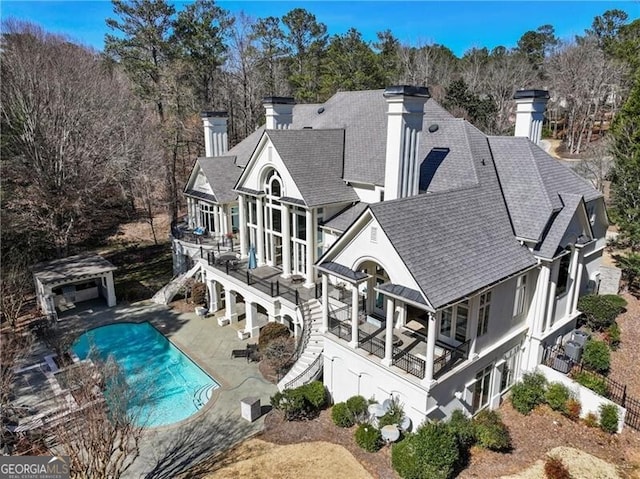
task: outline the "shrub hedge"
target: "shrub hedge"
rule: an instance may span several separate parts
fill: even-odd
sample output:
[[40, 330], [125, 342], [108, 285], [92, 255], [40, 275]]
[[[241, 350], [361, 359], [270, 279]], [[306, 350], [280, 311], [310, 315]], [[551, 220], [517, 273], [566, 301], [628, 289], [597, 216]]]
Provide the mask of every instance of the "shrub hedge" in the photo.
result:
[[607, 330], [605, 334], [605, 338], [610, 347], [613, 351], [617, 350], [620, 344], [621, 338], [621, 332], [619, 326], [614, 322]]
[[346, 404], [348, 408], [353, 415], [356, 422], [363, 421], [366, 417], [368, 413], [368, 407], [369, 403], [363, 396], [358, 395], [350, 397], [348, 400], [347, 398]]
[[477, 414], [473, 420], [477, 444], [481, 447], [496, 451], [507, 451], [512, 448], [511, 439], [508, 429], [502, 421], [498, 412], [492, 410], [484, 409]]
[[287, 389], [277, 393], [271, 397], [271, 405], [276, 409], [280, 410], [284, 413], [286, 420], [302, 420], [312, 418], [317, 416], [319, 412], [327, 403], [327, 396], [326, 391], [322, 382], [315, 381], [294, 389]]
[[600, 413], [600, 417], [599, 424], [601, 429], [606, 432], [613, 434], [618, 431], [618, 425], [619, 421], [618, 412], [619, 412], [617, 406], [610, 404], [602, 404], [599, 411]]
[[456, 437], [462, 452], [475, 444], [476, 440], [476, 432], [473, 421], [469, 418], [460, 410], [454, 410], [448, 423], [450, 429]]
[[400, 442], [392, 445], [392, 466], [403, 479], [447, 479], [452, 478], [460, 456], [457, 438], [446, 423], [428, 423], [419, 427], [415, 434], [409, 434]]
[[552, 409], [566, 414], [568, 410], [566, 405], [571, 397], [571, 391], [563, 384], [558, 382], [553, 383], [549, 384], [545, 393], [545, 401]]
[[331, 412], [331, 416], [333, 421], [335, 425], [339, 427], [348, 428], [354, 425], [353, 415], [349, 409], [346, 403], [341, 402], [333, 405]]
[[546, 380], [542, 374], [538, 373], [528, 373], [523, 376], [522, 381], [514, 384], [511, 390], [511, 402], [514, 408], [519, 412], [526, 415], [530, 413], [535, 407], [543, 403], [544, 399]]
[[602, 379], [592, 374], [587, 371], [581, 371], [583, 372], [576, 373], [573, 377], [574, 380], [583, 386], [588, 388], [600, 395], [606, 397], [608, 393], [608, 389], [605, 381]]
[[581, 410], [581, 403], [577, 399], [571, 398], [567, 402], [565, 408], [566, 412], [565, 413], [568, 418], [572, 420], [576, 421], [580, 418]]
[[627, 304], [626, 300], [616, 295], [596, 295], [592, 294], [581, 297], [578, 302], [578, 309], [583, 312], [587, 326], [593, 330], [598, 331], [604, 331], [613, 324], [617, 316], [623, 311]]
[[358, 426], [355, 433], [355, 442], [364, 450], [370, 452], [376, 452], [381, 448], [383, 443], [380, 431], [375, 427], [367, 423], [363, 423]]
[[595, 371], [602, 374], [607, 374], [610, 368], [610, 350], [608, 345], [604, 341], [594, 340], [589, 340], [585, 345], [582, 360], [584, 366], [591, 370]]

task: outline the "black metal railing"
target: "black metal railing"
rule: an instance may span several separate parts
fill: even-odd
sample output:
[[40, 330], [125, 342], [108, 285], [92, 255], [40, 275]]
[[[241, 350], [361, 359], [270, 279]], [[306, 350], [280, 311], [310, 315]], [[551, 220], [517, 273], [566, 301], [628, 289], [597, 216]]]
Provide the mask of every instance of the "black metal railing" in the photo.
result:
[[[557, 347], [549, 347], [544, 349], [542, 363], [543, 364], [566, 374], [570, 372], [573, 377], [579, 374], [590, 376], [602, 384], [604, 391], [604, 396], [627, 410], [624, 420], [625, 424], [637, 430], [640, 430], [640, 400], [629, 396], [627, 393], [627, 385], [618, 382], [608, 377], [586, 368], [582, 362], [578, 363], [569, 358], [562, 349]], [[601, 391], [595, 391], [599, 394]]]
[[321, 370], [323, 362], [323, 355], [319, 354], [309, 366], [309, 367], [293, 379], [285, 384], [284, 389], [289, 389], [304, 385], [317, 376], [318, 376]]
[[426, 362], [422, 359], [408, 352], [397, 347], [393, 347], [393, 352], [392, 365], [393, 365], [418, 378], [423, 379], [425, 375]]
[[468, 358], [470, 343], [469, 339], [457, 347], [445, 350], [443, 354], [434, 360], [433, 373], [434, 378], [435, 378], [451, 370], [459, 361], [465, 360]]
[[291, 362], [292, 366], [296, 363], [308, 345], [311, 334], [312, 327], [311, 322], [311, 315], [309, 310], [309, 303], [307, 302], [299, 306], [300, 314], [301, 312], [303, 328], [300, 340], [297, 345]]
[[330, 323], [329, 332], [340, 339], [350, 342], [352, 338], [351, 324], [340, 321], [334, 318], [330, 317], [329, 320]]
[[385, 352], [385, 342], [383, 339], [379, 338], [372, 334], [368, 334], [361, 330], [358, 331], [359, 337], [359, 342], [358, 347], [380, 358], [384, 358]]

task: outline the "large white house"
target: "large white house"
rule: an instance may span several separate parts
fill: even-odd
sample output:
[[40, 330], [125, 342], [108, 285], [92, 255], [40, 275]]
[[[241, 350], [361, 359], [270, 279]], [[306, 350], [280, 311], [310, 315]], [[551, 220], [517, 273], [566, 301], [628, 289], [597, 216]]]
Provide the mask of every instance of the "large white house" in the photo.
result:
[[208, 286], [210, 311], [226, 310], [218, 322], [236, 327], [240, 337], [256, 337], [265, 321], [279, 321], [290, 326], [298, 338], [297, 363], [280, 384], [280, 388], [298, 385], [321, 375], [335, 402], [357, 394], [381, 400], [397, 396], [414, 423], [443, 417], [460, 408], [472, 413], [498, 404], [501, 396], [521, 374], [540, 363], [544, 348], [557, 343], [576, 326], [578, 295], [596, 290], [607, 222], [602, 194], [538, 147], [547, 92], [539, 90], [516, 91], [516, 137], [488, 137], [466, 121], [452, 116], [433, 100], [425, 87], [395, 86], [383, 90], [338, 93], [323, 104], [295, 104], [292, 98], [265, 98], [266, 124], [227, 152], [226, 120], [223, 114], [203, 113], [207, 156], [198, 159], [185, 190], [189, 205], [188, 224], [173, 227], [176, 272], [200, 271]]

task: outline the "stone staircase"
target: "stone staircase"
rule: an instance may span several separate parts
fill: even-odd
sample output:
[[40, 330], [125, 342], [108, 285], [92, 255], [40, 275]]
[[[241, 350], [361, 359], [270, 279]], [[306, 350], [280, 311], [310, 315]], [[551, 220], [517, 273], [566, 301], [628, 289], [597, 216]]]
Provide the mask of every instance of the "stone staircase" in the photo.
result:
[[321, 303], [316, 299], [312, 299], [300, 306], [301, 315], [308, 329], [306, 332], [303, 328], [303, 334], [301, 341], [307, 341], [298, 359], [289, 371], [278, 384], [279, 390], [290, 389], [309, 383], [318, 377], [322, 371], [323, 361], [322, 356], [324, 344], [324, 337], [321, 331], [322, 323], [322, 312]]
[[177, 276], [155, 293], [151, 300], [153, 302], [157, 304], [168, 305], [175, 296], [185, 284], [188, 279], [196, 275], [201, 270], [201, 264], [198, 263], [188, 271]]

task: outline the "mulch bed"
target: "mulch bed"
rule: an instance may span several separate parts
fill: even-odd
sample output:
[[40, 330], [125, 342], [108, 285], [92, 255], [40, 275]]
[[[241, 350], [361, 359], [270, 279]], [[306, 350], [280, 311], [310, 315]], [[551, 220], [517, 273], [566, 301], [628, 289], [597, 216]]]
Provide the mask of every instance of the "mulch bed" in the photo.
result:
[[627, 385], [627, 394], [639, 400], [640, 400], [640, 367], [638, 360], [640, 357], [640, 300], [627, 292], [621, 295], [627, 300], [628, 304], [625, 312], [616, 319], [621, 331], [621, 344], [617, 351], [613, 352], [611, 358], [611, 368], [610, 377], [619, 382]]

